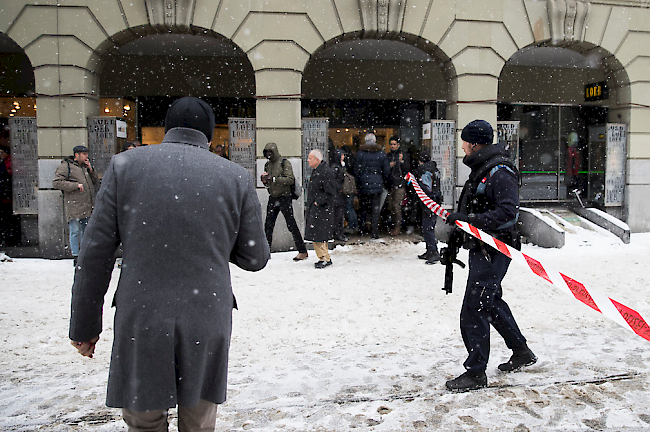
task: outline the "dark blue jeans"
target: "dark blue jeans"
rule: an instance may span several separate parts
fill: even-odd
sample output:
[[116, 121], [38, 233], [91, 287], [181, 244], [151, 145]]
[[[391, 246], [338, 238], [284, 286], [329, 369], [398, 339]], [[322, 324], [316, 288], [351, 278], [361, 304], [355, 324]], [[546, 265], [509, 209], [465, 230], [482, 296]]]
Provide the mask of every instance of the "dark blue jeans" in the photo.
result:
[[464, 363], [465, 368], [472, 372], [484, 372], [488, 363], [490, 348], [490, 324], [494, 327], [504, 340], [508, 348], [515, 350], [526, 345], [526, 340], [520, 331], [507, 303], [502, 298], [502, 290], [501, 283], [506, 273], [511, 259], [487, 246], [485, 246], [489, 260], [480, 249], [469, 251], [469, 274], [460, 317], [460, 329], [469, 356]]
[[358, 231], [358, 223], [357, 216], [356, 212], [354, 208], [354, 201], [355, 195], [347, 195], [346, 198], [345, 216], [347, 220], [349, 228], [353, 231]]
[[72, 219], [68, 222], [69, 224], [69, 240], [71, 253], [73, 257], [77, 257], [79, 255], [83, 237], [86, 228], [90, 217], [87, 217], [79, 219]]
[[438, 253], [437, 244], [435, 236], [435, 232], [436, 220], [437, 216], [431, 214], [427, 214], [427, 211], [423, 211], [422, 220], [421, 227], [422, 225], [422, 234], [426, 244], [426, 252]]

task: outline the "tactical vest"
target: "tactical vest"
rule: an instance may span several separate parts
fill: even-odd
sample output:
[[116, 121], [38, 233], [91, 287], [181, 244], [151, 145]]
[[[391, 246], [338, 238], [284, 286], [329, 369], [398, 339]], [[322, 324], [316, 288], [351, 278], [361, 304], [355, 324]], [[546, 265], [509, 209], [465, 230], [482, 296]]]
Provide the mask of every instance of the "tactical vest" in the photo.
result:
[[[485, 193], [487, 181], [500, 169], [504, 169], [512, 173], [520, 184], [520, 176], [517, 168], [507, 156], [499, 155], [487, 160], [478, 171], [470, 175], [469, 179], [465, 186], [461, 195], [461, 199], [459, 211], [466, 214], [478, 214], [487, 212], [496, 208], [496, 203], [489, 201]], [[520, 239], [516, 228], [519, 216], [518, 211], [515, 218], [503, 224], [494, 230], [484, 230], [488, 233], [510, 245], [520, 249]], [[466, 245], [467, 247], [476, 245]]]

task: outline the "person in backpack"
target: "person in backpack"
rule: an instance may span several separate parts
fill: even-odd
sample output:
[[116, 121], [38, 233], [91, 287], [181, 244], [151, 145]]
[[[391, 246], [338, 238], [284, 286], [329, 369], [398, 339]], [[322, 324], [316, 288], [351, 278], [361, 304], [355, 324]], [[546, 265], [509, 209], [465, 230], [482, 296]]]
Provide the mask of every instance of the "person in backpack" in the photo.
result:
[[287, 227], [292, 234], [298, 254], [294, 257], [294, 261], [300, 261], [308, 258], [308, 253], [298, 226], [294, 217], [292, 203], [292, 188], [295, 183], [292, 167], [290, 161], [281, 157], [277, 147], [276, 143], [267, 143], [263, 151], [264, 157], [268, 159], [264, 167], [264, 171], [261, 177], [261, 181], [266, 187], [269, 193], [269, 198], [267, 206], [265, 225], [265, 234], [270, 248], [271, 246], [274, 227], [277, 217], [281, 211], [284, 216]]
[[393, 229], [390, 231], [390, 235], [395, 236], [400, 234], [402, 223], [402, 202], [406, 194], [406, 181], [403, 177], [410, 171], [410, 160], [409, 155], [400, 149], [400, 144], [397, 137], [392, 137], [389, 142], [390, 146], [390, 151], [387, 155], [391, 171], [389, 179], [388, 204], [391, 213], [393, 225]]
[[[439, 173], [436, 162], [431, 160], [430, 154], [422, 152], [419, 157], [420, 164], [414, 173], [423, 191], [434, 201], [439, 204], [442, 204], [443, 199], [440, 188], [440, 180]], [[427, 207], [420, 201], [420, 205], [422, 209], [421, 231], [426, 245], [426, 252], [417, 257], [424, 260], [426, 264], [434, 264], [440, 261], [440, 256], [438, 251], [435, 233], [436, 220], [437, 216]]]
[[[460, 318], [460, 329], [468, 354], [464, 364], [466, 372], [454, 379], [446, 382], [446, 387], [453, 391], [469, 391], [487, 386], [486, 367], [488, 362], [490, 346], [490, 324], [494, 327], [513, 353], [508, 362], [499, 365], [498, 369], [503, 372], [510, 372], [535, 363], [537, 358], [530, 349], [516, 322], [508, 305], [502, 298], [502, 281], [512, 259], [473, 237], [462, 246], [469, 249], [469, 273]], [[472, 170], [459, 198], [458, 211], [449, 215], [447, 223], [454, 225], [456, 221], [464, 221], [514, 247], [519, 246], [515, 229], [519, 208], [519, 181], [517, 169], [508, 157], [505, 147], [493, 143], [493, 130], [489, 123], [483, 120], [473, 120], [461, 132], [462, 148], [466, 155], [462, 162]]]
[[65, 213], [69, 228], [69, 242], [74, 264], [76, 265], [83, 236], [94, 206], [96, 190], [99, 180], [98, 175], [91, 165], [88, 156], [88, 148], [80, 145], [73, 148], [73, 156], [64, 158], [61, 164], [56, 168], [52, 187], [63, 191]]

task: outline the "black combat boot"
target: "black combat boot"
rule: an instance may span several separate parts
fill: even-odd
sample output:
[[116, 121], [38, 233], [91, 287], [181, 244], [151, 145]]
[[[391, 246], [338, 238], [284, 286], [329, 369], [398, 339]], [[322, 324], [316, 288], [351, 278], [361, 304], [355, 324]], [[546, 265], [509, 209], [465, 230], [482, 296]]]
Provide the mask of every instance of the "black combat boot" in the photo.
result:
[[458, 377], [452, 380], [446, 381], [446, 386], [448, 390], [456, 392], [464, 392], [478, 389], [487, 387], [487, 378], [485, 372], [473, 372], [467, 371]]
[[440, 260], [440, 254], [434, 251], [429, 253], [426, 259], [425, 264], [431, 265], [439, 262]]
[[510, 372], [515, 371], [525, 366], [533, 365], [537, 362], [537, 358], [531, 350], [526, 346], [521, 348], [513, 351], [513, 355], [511, 357], [508, 362], [499, 365], [498, 368], [501, 371], [506, 372]]

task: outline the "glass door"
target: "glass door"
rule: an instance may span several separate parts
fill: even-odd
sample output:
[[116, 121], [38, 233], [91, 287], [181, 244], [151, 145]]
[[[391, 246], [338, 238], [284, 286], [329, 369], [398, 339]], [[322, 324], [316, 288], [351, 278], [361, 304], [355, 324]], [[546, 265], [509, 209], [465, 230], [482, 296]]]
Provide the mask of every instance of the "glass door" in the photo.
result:
[[577, 196], [584, 202], [598, 202], [602, 199], [604, 176], [604, 143], [594, 137], [599, 135], [589, 131], [592, 126], [606, 123], [607, 108], [590, 106], [528, 105], [501, 104], [498, 107], [498, 121], [519, 121], [519, 168], [523, 179], [519, 197], [523, 201], [554, 201], [577, 200]]

